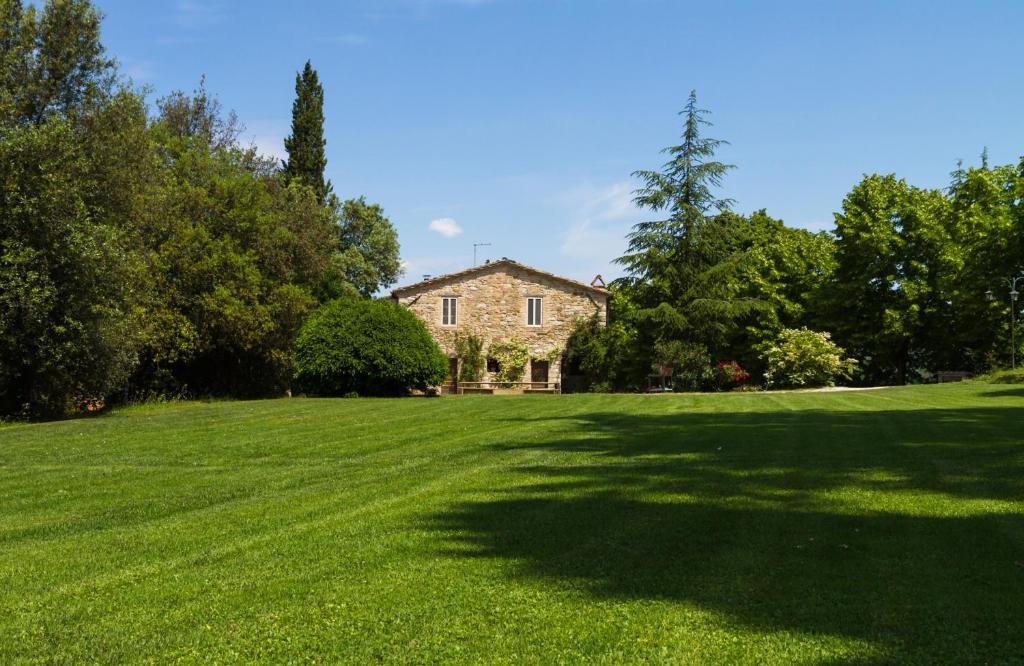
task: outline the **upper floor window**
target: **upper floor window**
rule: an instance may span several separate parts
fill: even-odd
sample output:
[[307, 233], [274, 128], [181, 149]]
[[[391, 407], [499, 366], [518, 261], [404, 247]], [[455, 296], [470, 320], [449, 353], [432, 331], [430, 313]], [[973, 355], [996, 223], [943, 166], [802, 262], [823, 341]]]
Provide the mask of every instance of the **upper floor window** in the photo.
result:
[[449, 326], [455, 326], [457, 323], [457, 305], [458, 299], [454, 297], [444, 297], [442, 300], [442, 325]]
[[542, 322], [543, 299], [539, 297], [531, 297], [527, 299], [527, 326], [541, 326]]

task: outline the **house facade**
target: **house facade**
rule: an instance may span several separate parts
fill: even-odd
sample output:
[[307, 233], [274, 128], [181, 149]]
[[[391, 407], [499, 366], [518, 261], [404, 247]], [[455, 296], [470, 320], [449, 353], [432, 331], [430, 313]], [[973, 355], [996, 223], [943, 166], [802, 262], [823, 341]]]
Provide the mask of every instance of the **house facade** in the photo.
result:
[[[451, 381], [457, 377], [458, 367], [455, 345], [456, 333], [473, 334], [482, 340], [485, 357], [492, 342], [521, 341], [529, 350], [529, 358], [523, 376], [525, 382], [543, 383], [556, 390], [561, 381], [562, 356], [576, 321], [596, 315], [602, 324], [606, 323], [609, 293], [598, 275], [592, 285], [568, 279], [503, 258], [467, 270], [431, 278], [392, 291], [392, 299], [407, 307], [423, 321], [439, 346], [449, 356]], [[489, 358], [483, 382], [493, 381], [498, 368], [495, 359]]]

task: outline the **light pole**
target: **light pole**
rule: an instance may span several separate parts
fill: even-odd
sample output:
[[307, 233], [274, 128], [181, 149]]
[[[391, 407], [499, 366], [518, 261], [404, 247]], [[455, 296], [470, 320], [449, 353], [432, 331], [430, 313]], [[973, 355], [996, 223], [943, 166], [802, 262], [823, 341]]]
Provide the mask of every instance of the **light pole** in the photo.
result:
[[[1024, 279], [1024, 274], [1011, 278], [1003, 278], [1010, 289], [1010, 316], [1011, 348], [1011, 369], [1015, 370], [1016, 347], [1015, 340], [1015, 327], [1016, 305], [1019, 294], [1017, 287], [1017, 282]], [[985, 293], [987, 301], [994, 301], [995, 297], [991, 289]]]

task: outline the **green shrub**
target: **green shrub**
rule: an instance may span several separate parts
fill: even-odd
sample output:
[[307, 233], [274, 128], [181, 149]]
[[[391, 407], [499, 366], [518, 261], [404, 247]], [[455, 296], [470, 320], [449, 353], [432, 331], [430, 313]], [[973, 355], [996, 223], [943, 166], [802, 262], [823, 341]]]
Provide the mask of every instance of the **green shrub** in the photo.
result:
[[563, 391], [567, 377], [573, 374], [583, 381], [576, 383], [577, 390], [589, 390], [595, 392], [630, 391], [637, 390], [644, 385], [652, 363], [647, 350], [638, 345], [636, 329], [624, 316], [619, 320], [613, 319], [606, 327], [602, 317], [595, 315], [577, 320], [565, 347], [562, 369]]
[[309, 319], [299, 333], [296, 351], [296, 379], [300, 389], [319, 395], [345, 396], [354, 393], [361, 395], [402, 395], [413, 389], [424, 389], [444, 383], [448, 370], [448, 361], [418, 318], [402, 306], [385, 300], [339, 299], [326, 304]]
[[981, 378], [991, 383], [1000, 384], [1024, 384], [1024, 372], [1013, 370], [1007, 370], [993, 373]]
[[793, 388], [831, 386], [838, 379], [849, 379], [857, 361], [844, 357], [845, 351], [833, 342], [829, 333], [812, 331], [806, 328], [783, 330], [776, 341], [761, 346], [762, 356], [767, 366], [765, 376], [766, 384], [772, 388]]

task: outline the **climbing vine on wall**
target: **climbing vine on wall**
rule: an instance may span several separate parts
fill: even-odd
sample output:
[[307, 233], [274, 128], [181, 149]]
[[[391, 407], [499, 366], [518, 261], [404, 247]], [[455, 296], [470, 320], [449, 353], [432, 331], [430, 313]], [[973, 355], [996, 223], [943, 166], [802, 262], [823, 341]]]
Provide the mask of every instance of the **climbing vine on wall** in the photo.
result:
[[525, 372], [526, 364], [530, 357], [529, 349], [522, 341], [515, 339], [505, 341], [495, 342], [490, 345], [488, 353], [493, 358], [498, 361], [499, 368], [494, 379], [499, 382], [517, 382], [521, 381]]
[[559, 359], [563, 351], [557, 347], [550, 350], [546, 353], [535, 356], [535, 359], [552, 363]]
[[483, 354], [483, 342], [480, 337], [474, 334], [458, 332], [455, 338], [455, 349], [459, 364], [458, 380], [462, 382], [477, 382], [481, 380], [486, 366], [486, 360]]

